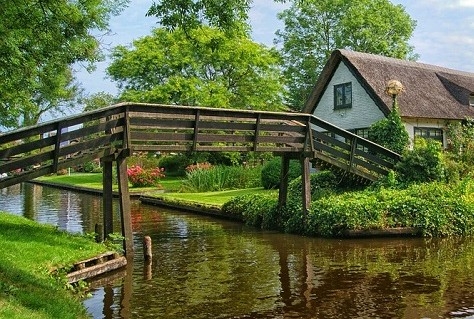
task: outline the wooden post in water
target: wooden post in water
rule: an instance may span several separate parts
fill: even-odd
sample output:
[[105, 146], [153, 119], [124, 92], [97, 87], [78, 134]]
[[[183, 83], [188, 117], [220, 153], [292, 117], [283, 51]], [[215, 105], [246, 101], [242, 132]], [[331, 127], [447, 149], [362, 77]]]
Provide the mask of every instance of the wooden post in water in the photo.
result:
[[281, 173], [280, 178], [279, 198], [278, 203], [278, 207], [280, 211], [287, 203], [289, 176], [288, 178], [289, 171], [289, 167], [290, 157], [286, 154], [285, 153], [282, 157]]
[[103, 163], [103, 223], [104, 229], [103, 233], [104, 239], [107, 239], [108, 235], [113, 232], [113, 204], [112, 181], [112, 175], [113, 177], [112, 168], [112, 161], [104, 158]]
[[302, 183], [302, 199], [303, 215], [306, 219], [310, 206], [311, 200], [311, 196], [310, 173], [310, 165], [309, 158], [307, 157], [302, 157], [300, 160], [302, 172], [302, 177], [301, 175]]
[[131, 256], [133, 253], [133, 234], [132, 229], [131, 208], [130, 197], [128, 183], [126, 156], [119, 156], [117, 159], [117, 172], [118, 182], [119, 198], [121, 215], [122, 235], [125, 239], [124, 246], [124, 250], [127, 257]]

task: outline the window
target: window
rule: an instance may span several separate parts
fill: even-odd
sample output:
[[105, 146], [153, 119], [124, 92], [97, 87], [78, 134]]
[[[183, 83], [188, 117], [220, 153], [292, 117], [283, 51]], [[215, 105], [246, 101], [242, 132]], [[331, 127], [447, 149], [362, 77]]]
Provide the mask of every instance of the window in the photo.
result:
[[415, 140], [417, 137], [421, 137], [425, 139], [431, 139], [439, 141], [443, 144], [443, 130], [438, 128], [430, 128], [416, 127], [414, 128], [414, 132]]
[[352, 108], [352, 86], [351, 82], [347, 82], [349, 83], [339, 84], [334, 86], [334, 109]]

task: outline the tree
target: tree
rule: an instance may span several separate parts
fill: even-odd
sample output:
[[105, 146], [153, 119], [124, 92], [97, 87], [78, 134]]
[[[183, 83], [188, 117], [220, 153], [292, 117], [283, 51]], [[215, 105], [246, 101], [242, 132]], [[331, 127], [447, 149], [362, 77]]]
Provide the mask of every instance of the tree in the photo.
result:
[[161, 0], [163, 1], [154, 2], [146, 15], [152, 16], [156, 16], [162, 26], [169, 30], [181, 29], [185, 31], [194, 29], [203, 25], [214, 27], [222, 31], [230, 32], [233, 31], [240, 31], [248, 29], [247, 21], [248, 19], [248, 13], [252, 0]]
[[163, 28], [154, 29], [152, 35], [144, 37], [133, 42], [133, 47], [118, 46], [113, 50], [112, 61], [107, 71], [112, 80], [117, 81], [121, 94], [120, 99], [130, 101], [215, 107], [275, 110], [282, 107], [281, 96], [282, 87], [279, 68], [279, 57], [276, 50], [267, 48], [250, 40], [246, 35], [238, 34], [231, 35], [212, 27], [203, 26], [190, 30], [176, 29], [170, 32]]
[[278, 30], [276, 43], [282, 43], [283, 71], [286, 82], [287, 92], [286, 100], [290, 107], [296, 110], [301, 110], [322, 69], [333, 50], [343, 48], [363, 52], [376, 54], [405, 59], [415, 59], [412, 46], [408, 42], [417, 23], [409, 17], [403, 6], [393, 4], [387, 0], [306, 0], [304, 1], [295, 1], [290, 8], [279, 14], [279, 19], [283, 20], [285, 24], [284, 30]]
[[128, 0], [83, 0], [79, 1], [57, 0], [14, 0], [11, 4], [3, 6], [0, 15], [0, 77], [0, 126], [8, 128], [35, 124], [44, 113], [65, 106], [75, 98], [80, 91], [74, 81], [72, 65], [76, 63], [84, 63], [91, 67], [93, 63], [100, 59], [100, 44], [97, 38], [92, 35], [90, 31], [103, 32], [107, 31], [108, 21], [111, 15], [117, 14]]
[[84, 98], [81, 101], [84, 106], [84, 110], [85, 112], [99, 109], [110, 106], [116, 103], [116, 99], [112, 94], [108, 93], [102, 91], [91, 95]]

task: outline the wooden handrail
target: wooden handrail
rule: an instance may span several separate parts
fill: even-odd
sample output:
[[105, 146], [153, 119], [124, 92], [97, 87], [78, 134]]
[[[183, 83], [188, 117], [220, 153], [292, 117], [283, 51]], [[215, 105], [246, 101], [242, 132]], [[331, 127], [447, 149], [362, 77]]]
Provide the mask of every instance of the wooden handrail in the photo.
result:
[[177, 106], [137, 103], [123, 103], [102, 109], [0, 134], [0, 175], [7, 173], [7, 177], [0, 178], [0, 188], [43, 175], [53, 173], [70, 165], [83, 163], [95, 157], [109, 156], [126, 149], [128, 154], [138, 151], [180, 152], [185, 151], [210, 151], [271, 152], [279, 154], [294, 153], [301, 157], [310, 157], [314, 162], [322, 161], [367, 179], [374, 180], [381, 174], [386, 174], [400, 158], [400, 155], [325, 121], [308, 114], [194, 107], [188, 106]]

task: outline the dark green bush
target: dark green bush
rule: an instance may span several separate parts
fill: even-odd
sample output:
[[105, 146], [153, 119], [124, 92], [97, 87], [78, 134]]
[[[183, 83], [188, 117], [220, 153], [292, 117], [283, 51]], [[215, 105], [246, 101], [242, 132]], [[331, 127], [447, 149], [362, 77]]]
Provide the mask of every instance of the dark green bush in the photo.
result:
[[417, 138], [413, 150], [409, 150], [404, 152], [402, 159], [396, 166], [396, 170], [399, 175], [400, 180], [405, 183], [439, 181], [444, 178], [444, 164], [442, 156], [442, 148], [440, 142], [430, 139], [426, 140], [421, 138]]
[[[275, 157], [263, 165], [261, 177], [262, 185], [265, 189], [272, 189], [279, 188], [281, 180], [281, 165], [282, 159], [279, 157]], [[291, 159], [289, 167], [289, 179], [290, 181], [301, 175], [301, 166], [299, 162], [300, 161], [292, 160]]]
[[409, 136], [401, 119], [398, 107], [396, 103], [390, 114], [385, 118], [381, 120], [374, 123], [369, 129], [368, 134], [368, 138], [372, 141], [385, 147], [395, 152], [400, 154], [406, 149], [409, 144]]
[[278, 200], [273, 194], [263, 195], [255, 195], [250, 195], [237, 196], [224, 204], [222, 209], [224, 213], [236, 216], [241, 216], [243, 220], [247, 225], [259, 228], [268, 229], [277, 229], [278, 213], [277, 206]]
[[[332, 193], [335, 191], [337, 184], [337, 177], [330, 171], [319, 171], [310, 175], [311, 197], [312, 201]], [[291, 181], [288, 187], [289, 201], [300, 202], [302, 201], [302, 180], [301, 175]]]
[[167, 155], [160, 157], [158, 164], [159, 164], [159, 167], [164, 168], [166, 176], [185, 176], [186, 173], [185, 168], [189, 165], [193, 163], [193, 159], [189, 158], [186, 154], [178, 154], [174, 155]]

